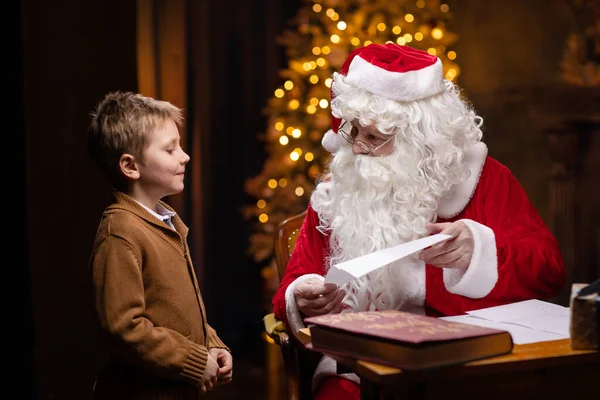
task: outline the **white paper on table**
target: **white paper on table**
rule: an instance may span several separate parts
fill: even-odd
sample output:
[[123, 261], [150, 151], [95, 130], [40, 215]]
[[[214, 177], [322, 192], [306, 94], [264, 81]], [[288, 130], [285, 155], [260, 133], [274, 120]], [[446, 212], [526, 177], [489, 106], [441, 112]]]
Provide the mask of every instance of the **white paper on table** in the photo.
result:
[[402, 258], [408, 256], [428, 247], [451, 238], [451, 235], [443, 234], [437, 234], [419, 239], [376, 252], [331, 266], [325, 278], [325, 283], [333, 283], [340, 286], [354, 279], [359, 278], [375, 270]]
[[511, 335], [514, 344], [524, 344], [565, 339], [569, 338], [569, 335], [564, 335], [542, 331], [518, 325], [493, 321], [473, 316], [474, 315], [458, 315], [460, 316], [439, 317], [439, 319], [468, 324], [486, 327], [508, 331]]
[[524, 301], [467, 312], [467, 314], [493, 321], [518, 325], [541, 331], [549, 332], [568, 337], [570, 337], [570, 308], [544, 301], [533, 299]]

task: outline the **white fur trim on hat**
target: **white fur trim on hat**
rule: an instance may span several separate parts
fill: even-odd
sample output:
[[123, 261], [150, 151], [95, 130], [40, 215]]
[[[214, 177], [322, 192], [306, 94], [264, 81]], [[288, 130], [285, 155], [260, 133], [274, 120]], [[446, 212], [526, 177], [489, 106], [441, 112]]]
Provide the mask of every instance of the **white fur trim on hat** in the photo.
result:
[[324, 135], [322, 139], [322, 145], [329, 153], [334, 153], [341, 147], [343, 139], [341, 136], [330, 129]]
[[418, 70], [402, 72], [394, 72], [386, 70], [370, 63], [358, 55], [351, 61], [346, 77], [348, 82], [353, 84], [372, 93], [392, 100], [404, 102], [414, 101], [429, 97], [443, 92], [445, 89], [442, 64], [440, 58], [433, 64]]
[[497, 250], [494, 231], [486, 226], [469, 219], [460, 219], [470, 229], [474, 242], [474, 248], [470, 263], [466, 270], [450, 269], [445, 268], [443, 274], [444, 282], [447, 289], [450, 293], [461, 295], [471, 298], [482, 298], [489, 294], [496, 284], [498, 280], [498, 269]]

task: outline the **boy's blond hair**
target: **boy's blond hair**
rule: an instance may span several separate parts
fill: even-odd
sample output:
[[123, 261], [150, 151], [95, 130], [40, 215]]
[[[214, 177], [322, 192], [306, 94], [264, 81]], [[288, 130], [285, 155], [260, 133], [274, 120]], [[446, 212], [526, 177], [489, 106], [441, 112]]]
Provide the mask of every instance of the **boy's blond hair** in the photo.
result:
[[156, 130], [167, 121], [171, 120], [181, 127], [183, 123], [183, 111], [171, 103], [144, 96], [138, 93], [117, 91], [108, 93], [91, 114], [92, 119], [88, 131], [88, 150], [91, 157], [99, 169], [117, 190], [124, 190], [127, 182], [119, 167], [119, 160], [123, 154], [130, 154], [136, 159], [143, 162], [148, 135]]

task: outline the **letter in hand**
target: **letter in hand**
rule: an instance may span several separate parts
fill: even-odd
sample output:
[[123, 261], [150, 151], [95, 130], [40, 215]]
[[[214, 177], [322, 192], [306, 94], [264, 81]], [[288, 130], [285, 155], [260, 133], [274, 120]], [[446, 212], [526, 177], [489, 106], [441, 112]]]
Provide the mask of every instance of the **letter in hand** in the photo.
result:
[[219, 372], [217, 381], [216, 386], [222, 386], [227, 384], [232, 381], [232, 373], [233, 361], [231, 353], [225, 349], [221, 348], [210, 348], [209, 353], [217, 362], [219, 366]]
[[330, 283], [326, 283], [316, 278], [312, 278], [297, 284], [294, 289], [294, 295], [298, 308], [303, 315], [308, 316], [313, 316], [331, 313], [338, 313], [342, 311], [343, 305], [342, 300], [346, 294], [344, 290], [340, 290], [337, 285]]
[[219, 373], [219, 366], [216, 360], [211, 356], [210, 352], [209, 352], [205, 369], [202, 377], [202, 381], [200, 387], [201, 394], [205, 394], [210, 391], [217, 385]]
[[442, 268], [452, 268], [467, 269], [470, 263], [474, 248], [474, 240], [471, 231], [463, 221], [458, 221], [451, 223], [443, 223], [427, 224], [427, 228], [430, 234], [444, 233], [453, 236], [449, 239], [421, 251], [418, 258], [422, 260], [427, 264], [433, 265]]

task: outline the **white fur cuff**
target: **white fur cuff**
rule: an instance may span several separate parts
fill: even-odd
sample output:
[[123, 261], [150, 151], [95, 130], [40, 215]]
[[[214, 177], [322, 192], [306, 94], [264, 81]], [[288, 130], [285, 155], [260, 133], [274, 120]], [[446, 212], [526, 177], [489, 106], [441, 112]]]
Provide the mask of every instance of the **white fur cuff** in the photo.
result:
[[328, 356], [323, 356], [319, 362], [316, 369], [312, 379], [312, 386], [313, 392], [316, 391], [323, 379], [329, 376], [339, 376], [354, 382], [360, 385], [360, 378], [355, 373], [351, 373], [337, 374], [337, 364], [335, 360]]
[[452, 293], [472, 298], [482, 298], [489, 294], [494, 287], [498, 280], [498, 269], [497, 250], [494, 232], [488, 227], [484, 225], [468, 219], [460, 219], [471, 231], [474, 241], [474, 247], [470, 264], [466, 270], [448, 269], [443, 269], [443, 276], [445, 285], [448, 291]]
[[290, 284], [287, 288], [285, 293], [286, 313], [289, 326], [294, 336], [298, 336], [297, 335], [298, 330], [305, 327], [302, 317], [296, 303], [294, 293], [294, 289], [296, 285], [309, 279], [314, 278], [324, 281], [324, 277], [320, 275], [316, 274], [306, 274], [299, 277]]

